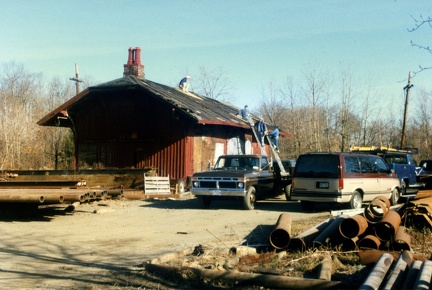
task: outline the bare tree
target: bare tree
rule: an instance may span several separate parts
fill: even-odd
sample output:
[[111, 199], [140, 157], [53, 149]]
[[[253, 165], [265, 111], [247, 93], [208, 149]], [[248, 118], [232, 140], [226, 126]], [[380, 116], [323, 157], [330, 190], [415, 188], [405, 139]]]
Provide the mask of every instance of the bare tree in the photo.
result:
[[[414, 32], [426, 26], [430, 28], [432, 28], [432, 18], [429, 16], [425, 17], [421, 15], [420, 14], [419, 18], [412, 17], [414, 21], [414, 27], [410, 29], [407, 30], [410, 32]], [[424, 50], [431, 54], [432, 54], [432, 48], [429, 47], [431, 46], [426, 45], [422, 45], [411, 41], [411, 46], [416, 47]], [[414, 76], [424, 70], [431, 69], [432, 67], [432, 66], [426, 66], [419, 65], [419, 70], [414, 72], [413, 73], [413, 77]]]
[[283, 120], [286, 115], [286, 112], [283, 107], [283, 99], [279, 89], [273, 82], [269, 82], [268, 87], [263, 88], [261, 94], [262, 95], [260, 112], [259, 112], [270, 125], [282, 124]]
[[231, 94], [233, 87], [230, 80], [225, 76], [225, 72], [221, 69], [217, 70], [209, 70], [201, 66], [199, 70], [199, 75], [193, 78], [193, 83], [198, 93], [209, 98], [210, 98], [224, 102], [233, 102], [234, 98]]
[[303, 88], [303, 93], [305, 98], [308, 102], [308, 104], [311, 110], [310, 119], [308, 123], [310, 132], [309, 137], [309, 149], [312, 150], [321, 151], [322, 149], [321, 138], [323, 129], [322, 126], [322, 115], [318, 115], [321, 111], [322, 105], [325, 104], [326, 99], [328, 96], [328, 75], [322, 71], [315, 65], [310, 65], [304, 73], [305, 80], [305, 84]]
[[37, 136], [36, 121], [34, 110], [37, 98], [41, 94], [42, 88], [42, 75], [27, 72], [23, 65], [19, 65], [12, 62], [3, 66], [3, 71], [0, 77], [0, 153], [0, 164], [1, 168], [27, 168], [31, 166], [31, 162], [35, 155], [33, 150]]
[[352, 112], [355, 111], [354, 105], [357, 94], [355, 90], [354, 82], [354, 78], [351, 67], [346, 66], [341, 68], [339, 76], [340, 88], [340, 107], [338, 116], [337, 125], [339, 129], [339, 133], [341, 137], [340, 151], [344, 152], [351, 143], [351, 138], [354, 133], [359, 127], [357, 118], [353, 116]]
[[432, 94], [423, 90], [420, 92], [420, 96], [418, 109], [417, 118], [415, 118], [407, 131], [409, 132], [410, 136], [409, 140], [413, 140], [414, 144], [418, 144], [420, 155], [420, 159], [430, 158], [432, 155], [432, 150], [429, 145], [432, 144], [432, 137], [430, 132], [431, 128], [432, 116], [430, 112], [432, 108], [431, 109]]
[[[61, 168], [66, 169], [72, 168], [73, 154], [73, 135], [69, 128], [55, 127], [44, 127], [40, 137], [41, 144], [44, 144], [44, 152], [48, 159], [46, 165], [50, 164], [56, 170]], [[49, 111], [53, 110], [70, 98], [72, 97], [75, 92], [71, 83], [67, 80], [63, 82], [58, 78], [54, 78], [48, 85], [46, 99], [45, 114]]]

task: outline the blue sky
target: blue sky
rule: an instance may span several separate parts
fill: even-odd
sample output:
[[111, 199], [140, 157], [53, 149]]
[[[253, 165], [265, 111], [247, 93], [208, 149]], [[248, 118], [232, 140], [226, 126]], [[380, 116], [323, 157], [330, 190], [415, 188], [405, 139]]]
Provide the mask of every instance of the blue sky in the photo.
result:
[[[432, 56], [423, 50], [411, 46], [411, 41], [426, 45], [431, 45], [432, 28], [426, 27], [414, 33], [407, 31], [415, 25], [412, 17], [432, 16], [432, 2], [428, 0], [340, 0], [318, 1], [305, 0], [255, 1], [218, 0], [212, 1], [197, 0], [183, 1], [96, 0], [52, 1], [43, 0], [35, 1], [0, 1], [0, 64], [12, 62], [23, 64], [30, 72], [42, 72], [47, 78], [58, 77], [66, 80], [74, 75], [74, 64], [78, 63], [81, 77], [90, 78], [96, 84], [122, 77], [123, 66], [127, 61], [128, 47], [141, 47], [141, 59], [145, 67], [146, 78], [163, 84], [175, 86], [186, 73], [194, 79], [201, 66], [209, 70], [222, 70], [233, 86], [234, 104], [241, 108], [246, 103], [255, 110], [262, 97], [262, 89], [270, 82], [281, 83], [287, 78], [300, 82], [309, 63], [315, 63], [321, 68], [336, 74], [341, 64], [352, 67], [354, 73], [375, 91], [390, 102], [402, 96], [408, 72], [418, 70], [419, 65], [432, 66]], [[417, 75], [413, 81], [416, 89], [430, 90], [431, 70]]]

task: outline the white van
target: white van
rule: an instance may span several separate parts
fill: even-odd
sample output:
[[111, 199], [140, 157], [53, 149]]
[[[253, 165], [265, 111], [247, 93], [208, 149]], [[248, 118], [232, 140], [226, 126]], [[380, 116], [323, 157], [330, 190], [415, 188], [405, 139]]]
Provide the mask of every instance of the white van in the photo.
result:
[[393, 205], [397, 203], [400, 197], [400, 182], [393, 170], [392, 172], [381, 157], [375, 155], [354, 153], [307, 153], [299, 156], [294, 170], [292, 183], [291, 200], [300, 200], [303, 208], [307, 210], [313, 209], [316, 203], [342, 203], [346, 204], [353, 209], [361, 208], [363, 202], [371, 201], [378, 196], [387, 196]]

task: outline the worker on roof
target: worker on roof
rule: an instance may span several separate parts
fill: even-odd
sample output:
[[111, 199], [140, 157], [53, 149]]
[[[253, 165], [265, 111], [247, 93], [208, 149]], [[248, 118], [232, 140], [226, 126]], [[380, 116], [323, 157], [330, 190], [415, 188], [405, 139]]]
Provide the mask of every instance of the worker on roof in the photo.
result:
[[179, 84], [179, 88], [184, 92], [188, 92], [188, 81], [190, 78], [190, 76], [185, 76], [187, 77], [182, 78]]
[[247, 121], [249, 117], [250, 114], [248, 109], [248, 105], [245, 105], [243, 109], [240, 110], [240, 114], [242, 117], [242, 119]]

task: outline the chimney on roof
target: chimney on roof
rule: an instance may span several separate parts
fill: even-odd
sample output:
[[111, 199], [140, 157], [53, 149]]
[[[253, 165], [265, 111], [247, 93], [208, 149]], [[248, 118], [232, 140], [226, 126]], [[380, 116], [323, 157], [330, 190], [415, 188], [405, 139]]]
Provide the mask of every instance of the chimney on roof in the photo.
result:
[[139, 47], [133, 48], [132, 47], [128, 49], [129, 54], [128, 55], [128, 59], [127, 64], [124, 65], [124, 70], [123, 77], [131, 75], [136, 77], [140, 79], [144, 79], [145, 76], [144, 71], [144, 65], [141, 64], [141, 61], [140, 56], [141, 50]]

